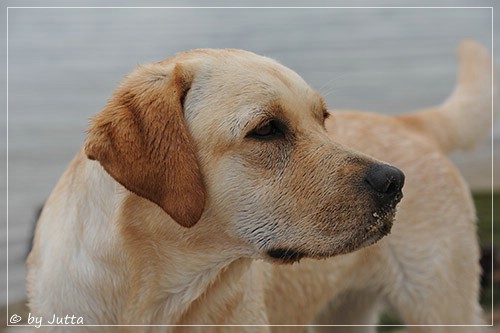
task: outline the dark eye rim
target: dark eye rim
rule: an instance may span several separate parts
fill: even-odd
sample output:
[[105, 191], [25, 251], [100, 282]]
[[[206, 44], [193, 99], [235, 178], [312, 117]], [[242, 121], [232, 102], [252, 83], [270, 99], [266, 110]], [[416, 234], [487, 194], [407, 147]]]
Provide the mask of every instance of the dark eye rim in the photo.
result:
[[[279, 121], [274, 119], [270, 119], [265, 121], [261, 123], [256, 127], [248, 133], [246, 137], [249, 138], [261, 140], [270, 140], [279, 138], [283, 138], [285, 132], [284, 127]], [[260, 129], [261, 130], [269, 125], [269, 133], [264, 133], [266, 134], [259, 133]]]

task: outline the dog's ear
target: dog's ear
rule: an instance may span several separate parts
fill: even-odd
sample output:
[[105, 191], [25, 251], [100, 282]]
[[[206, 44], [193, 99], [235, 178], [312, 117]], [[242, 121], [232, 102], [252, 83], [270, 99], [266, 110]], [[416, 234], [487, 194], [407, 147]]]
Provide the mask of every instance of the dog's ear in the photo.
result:
[[186, 124], [183, 111], [184, 99], [190, 88], [194, 73], [192, 68], [178, 64], [163, 65], [155, 64], [140, 67], [133, 72], [115, 92], [103, 110], [92, 119], [84, 149], [89, 159], [97, 160], [110, 175], [127, 189], [157, 204], [179, 224], [186, 227], [192, 227], [200, 218], [205, 204], [205, 190], [193, 141]]

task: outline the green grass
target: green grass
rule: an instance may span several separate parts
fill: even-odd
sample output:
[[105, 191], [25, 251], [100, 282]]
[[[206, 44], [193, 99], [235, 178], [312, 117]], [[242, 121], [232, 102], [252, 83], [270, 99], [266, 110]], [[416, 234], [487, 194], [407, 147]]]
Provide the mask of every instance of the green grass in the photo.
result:
[[[473, 196], [476, 208], [476, 212], [478, 219], [478, 232], [480, 244], [485, 245], [491, 245], [492, 227], [492, 218], [493, 220], [493, 241], [494, 245], [500, 246], [500, 215], [497, 208], [493, 217], [492, 214], [492, 197], [491, 193], [475, 193]], [[500, 193], [494, 193], [493, 200], [494, 207], [500, 207]]]
[[[493, 193], [493, 205], [495, 208], [492, 215], [492, 197], [491, 193], [475, 193], [474, 198], [478, 219], [478, 232], [480, 244], [487, 247], [490, 247], [492, 243], [492, 234], [493, 236], [493, 245], [496, 247], [500, 247], [500, 215], [498, 211], [500, 204], [500, 193]], [[500, 294], [496, 292], [492, 301], [492, 292], [490, 285], [488, 287], [483, 289], [481, 293], [481, 303], [485, 309], [491, 309], [491, 305], [493, 300], [494, 309], [500, 309]]]

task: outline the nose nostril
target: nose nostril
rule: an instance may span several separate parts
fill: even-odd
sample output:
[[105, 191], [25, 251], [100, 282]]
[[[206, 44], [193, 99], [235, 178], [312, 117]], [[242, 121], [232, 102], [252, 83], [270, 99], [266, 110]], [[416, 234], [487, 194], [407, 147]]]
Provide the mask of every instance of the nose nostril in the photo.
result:
[[397, 189], [397, 187], [395, 183], [394, 182], [390, 182], [389, 185], [386, 190], [385, 193], [392, 193], [396, 191]]
[[398, 169], [394, 167], [387, 165], [374, 165], [368, 169], [364, 181], [368, 183], [371, 188], [377, 192], [384, 194], [393, 194], [400, 191], [404, 183], [404, 174]]

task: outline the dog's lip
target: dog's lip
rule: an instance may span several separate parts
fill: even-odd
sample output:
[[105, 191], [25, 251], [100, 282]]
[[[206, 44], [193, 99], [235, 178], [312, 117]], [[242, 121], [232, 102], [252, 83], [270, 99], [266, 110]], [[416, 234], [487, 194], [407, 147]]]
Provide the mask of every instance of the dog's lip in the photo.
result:
[[303, 258], [316, 259], [325, 259], [333, 257], [343, 253], [327, 252], [324, 253], [320, 252], [320, 253], [296, 250], [289, 248], [278, 248], [266, 251], [265, 259], [272, 263], [285, 264], [292, 264], [298, 262]]
[[304, 252], [288, 248], [284, 248], [278, 247], [279, 248], [274, 248], [266, 251], [266, 255], [274, 261], [276, 261], [280, 263], [289, 264], [300, 261], [300, 259], [301, 259], [307, 256], [308, 255]]

